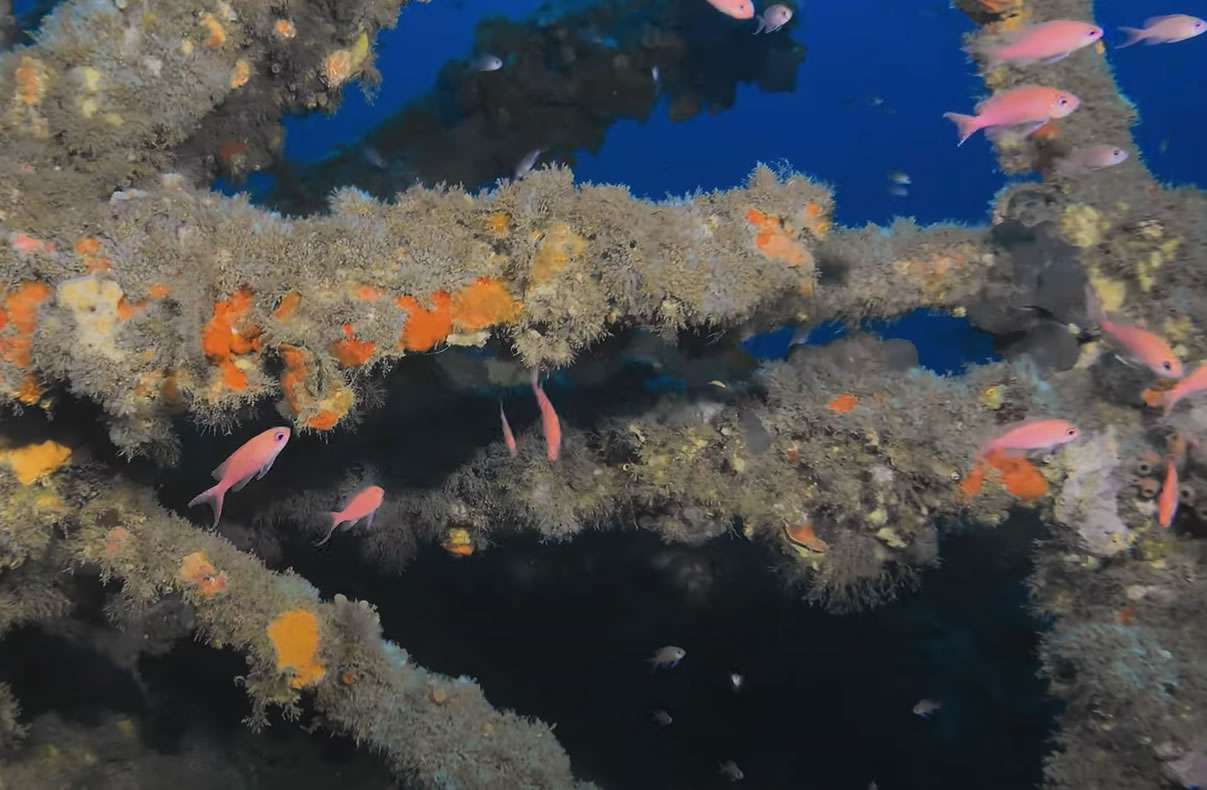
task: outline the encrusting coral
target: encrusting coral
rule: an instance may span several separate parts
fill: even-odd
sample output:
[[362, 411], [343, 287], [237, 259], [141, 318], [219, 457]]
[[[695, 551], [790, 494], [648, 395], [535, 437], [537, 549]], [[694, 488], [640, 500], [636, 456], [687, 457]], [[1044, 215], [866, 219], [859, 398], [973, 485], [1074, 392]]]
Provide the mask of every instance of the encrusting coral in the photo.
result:
[[[329, 449], [389, 473], [390, 452], [343, 428], [358, 420], [373, 434], [401, 409], [429, 406], [443, 391], [379, 410], [380, 394], [418, 385], [387, 370], [438, 371], [463, 389], [524, 385], [527, 368], [564, 368], [599, 387], [625, 354], [684, 374], [688, 393], [648, 397], [640, 413], [564, 414], [563, 456], [553, 464], [524, 431], [515, 458], [498, 442], [470, 449], [429, 486], [390, 485], [315, 464], [296, 480], [262, 480], [277, 496], [237, 504], [262, 528], [330, 507], [350, 484], [381, 483], [387, 491], [373, 536], [379, 555], [405, 561], [419, 540], [437, 541], [457, 557], [486, 548], [493, 533], [520, 525], [554, 538], [625, 520], [674, 542], [699, 543], [732, 531], [770, 546], [785, 577], [837, 612], [878, 603], [937, 560], [937, 526], [962, 521], [994, 524], [1025, 508], [1053, 524], [1031, 585], [1038, 606], [1056, 619], [1043, 651], [1055, 693], [1067, 701], [1061, 752], [1048, 760], [1048, 787], [1124, 787], [1119, 777], [1189, 776], [1203, 750], [1203, 684], [1195, 661], [1207, 634], [1180, 614], [1202, 608], [1196, 544], [1207, 520], [1207, 459], [1189, 438], [1207, 431], [1205, 408], [1189, 401], [1163, 422], [1156, 407], [1169, 383], [1117, 362], [1091, 324], [1087, 287], [1110, 313], [1165, 335], [1188, 364], [1207, 355], [1202, 327], [1207, 290], [1193, 259], [1205, 246], [1202, 193], [1156, 186], [1126, 137], [1134, 113], [1118, 93], [1099, 54], [1087, 50], [1050, 67], [1044, 78], [1078, 85], [1083, 107], [1032, 139], [997, 144], [1005, 170], [1042, 170], [1045, 181], [1007, 186], [991, 206], [991, 226], [832, 228], [833, 196], [806, 176], [758, 167], [743, 187], [654, 203], [633, 199], [623, 187], [575, 184], [567, 168], [544, 168], [480, 194], [415, 186], [386, 203], [349, 188], [332, 194], [329, 215], [289, 218], [201, 189], [190, 174], [211, 170], [186, 159], [210, 148], [230, 175], [278, 149], [282, 109], [332, 106], [354, 77], [372, 78], [372, 35], [395, 16], [398, 2], [365, 3], [327, 20], [317, 7], [282, 15], [279, 5], [251, 2], [136, 13], [120, 4], [65, 2], [49, 16], [36, 43], [0, 55], [0, 91], [13, 99], [0, 121], [0, 165], [12, 180], [0, 199], [0, 399], [12, 410], [0, 446], [0, 628], [58, 617], [72, 602], [63, 567], [122, 580], [122, 605], [132, 610], [182, 600], [206, 641], [243, 651], [255, 725], [272, 705], [296, 715], [301, 694], [313, 695], [320, 723], [379, 748], [396, 772], [425, 787], [575, 787], [568, 760], [546, 725], [492, 709], [474, 682], [427, 673], [384, 637], [372, 606], [338, 597], [327, 603], [297, 574], [270, 572], [256, 557], [164, 510], [147, 488], [108, 469], [101, 442], [51, 432], [39, 419], [66, 395], [96, 403], [116, 451], [169, 466], [179, 460], [181, 415], [207, 428], [233, 426], [269, 402], [300, 430], [328, 433]], [[965, 317], [997, 338], [1009, 358], [944, 377], [921, 369], [911, 344], [856, 333], [822, 347], [795, 347], [782, 362], [743, 364], [682, 350], [695, 338], [732, 339], [779, 324], [891, 317], [922, 306]], [[1083, 437], [1045, 455], [977, 451], [1004, 426], [1031, 416], [1068, 417]], [[1041, 17], [1091, 18], [1085, 0], [1061, 0], [1043, 8], [987, 0], [969, 5], [989, 36]], [[1134, 153], [1127, 163], [1089, 178], [1048, 170], [1052, 157], [1107, 133]], [[1156, 525], [1154, 500], [1165, 458], [1178, 463], [1180, 512], [1168, 531]], [[1018, 85], [1025, 76], [1008, 66], [985, 75], [992, 89]], [[420, 356], [458, 346], [491, 348], [490, 361], [459, 354]], [[5, 715], [16, 718], [16, 701], [0, 686]], [[644, 336], [662, 338], [663, 349], [635, 348]], [[448, 749], [447, 733], [473, 733]], [[1154, 777], [1126, 787], [1159, 787]]]

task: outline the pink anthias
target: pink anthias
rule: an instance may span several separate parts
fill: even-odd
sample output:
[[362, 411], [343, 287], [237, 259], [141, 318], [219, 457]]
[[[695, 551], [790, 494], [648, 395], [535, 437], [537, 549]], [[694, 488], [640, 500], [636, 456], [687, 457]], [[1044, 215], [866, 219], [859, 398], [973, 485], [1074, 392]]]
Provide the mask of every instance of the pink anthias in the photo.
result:
[[1170, 414], [1177, 403], [1188, 396], [1199, 393], [1207, 388], [1207, 363], [1202, 363], [1172, 387], [1156, 396], [1157, 403], [1163, 406], [1166, 416]]
[[314, 545], [320, 546], [326, 543], [341, 524], [345, 524], [346, 528], [350, 528], [363, 519], [366, 528], [371, 528], [375, 513], [382, 503], [384, 496], [384, 491], [381, 487], [373, 485], [365, 488], [353, 496], [343, 510], [330, 513], [332, 523], [325, 537]]
[[539, 382], [538, 372], [535, 368], [532, 373], [532, 386], [537, 402], [541, 418], [542, 430], [545, 438], [548, 460], [557, 461], [560, 453], [561, 433], [559, 418], [551, 402], [544, 392]]
[[778, 31], [792, 19], [793, 11], [783, 4], [775, 4], [768, 7], [762, 14], [757, 17], [758, 25], [753, 35], [764, 33], [770, 34]]
[[205, 502], [211, 503], [214, 513], [214, 528], [219, 524], [225, 495], [228, 490], [240, 491], [250, 480], [263, 478], [271, 468], [277, 457], [290, 438], [290, 430], [284, 426], [264, 431], [246, 442], [211, 473], [218, 483], [190, 500], [187, 506], [192, 507]]
[[974, 116], [948, 112], [943, 116], [956, 124], [959, 137], [958, 145], [962, 145], [976, 131], [984, 129], [989, 135], [1010, 127], [1018, 127], [1022, 135], [1026, 136], [1051, 120], [1067, 116], [1079, 107], [1080, 99], [1073, 94], [1059, 89], [1036, 85], [1024, 85], [986, 99], [976, 106]]
[[1094, 24], [1070, 20], [1055, 20], [1026, 27], [1010, 35], [1002, 45], [985, 49], [987, 71], [1007, 63], [1018, 66], [1026, 66], [1037, 62], [1053, 63], [1063, 59], [1077, 50], [1099, 41], [1103, 35], [1103, 30]]
[[1179, 488], [1177, 471], [1173, 459], [1168, 459], [1167, 464], [1166, 475], [1158, 499], [1158, 523], [1167, 530], [1172, 524], [1176, 514], [1179, 497]]
[[1087, 285], [1086, 292], [1087, 305], [1090, 317], [1101, 329], [1107, 335], [1126, 351], [1126, 356], [1143, 364], [1158, 375], [1179, 380], [1184, 374], [1183, 365], [1167, 342], [1158, 335], [1144, 328], [1111, 320], [1102, 308], [1092, 288]]
[[511, 457], [515, 458], [518, 453], [516, 440], [503, 408], [502, 402], [500, 400], [500, 414], [503, 437], [507, 448]]
[[753, 18], [754, 14], [754, 7], [751, 0], [708, 0], [709, 4], [721, 12], [733, 18], [741, 20], [745, 20]]
[[1145, 20], [1143, 28], [1119, 27], [1129, 38], [1116, 48], [1124, 48], [1143, 41], [1148, 45], [1180, 42], [1200, 35], [1207, 31], [1207, 22], [1199, 18], [1183, 14], [1174, 14], [1151, 17]]
[[1004, 451], [1023, 452], [1059, 446], [1079, 438], [1080, 432], [1076, 426], [1066, 420], [1051, 418], [1040, 418], [1018, 422], [1008, 427], [986, 442], [977, 453], [978, 458], [994, 451]]

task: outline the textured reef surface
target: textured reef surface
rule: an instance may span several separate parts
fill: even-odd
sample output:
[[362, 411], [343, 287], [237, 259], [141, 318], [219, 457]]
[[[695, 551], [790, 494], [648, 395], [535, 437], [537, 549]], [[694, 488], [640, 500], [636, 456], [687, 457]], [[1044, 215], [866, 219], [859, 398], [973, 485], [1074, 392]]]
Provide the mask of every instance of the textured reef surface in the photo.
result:
[[[482, 183], [534, 143], [522, 128], [479, 160], [415, 175], [421, 182], [388, 199], [338, 185], [356, 155], [281, 178], [280, 213], [208, 190], [209, 180], [271, 166], [285, 112], [336, 108], [345, 86], [372, 82], [375, 35], [398, 18], [398, 1], [320, 3], [69, 0], [50, 11], [33, 40], [0, 54], [0, 173], [0, 404], [0, 629], [38, 624], [101, 645], [128, 669], [188, 634], [243, 656], [253, 729], [280, 715], [372, 747], [394, 776], [420, 787], [578, 787], [550, 725], [491, 707], [476, 681], [428, 672], [383, 635], [375, 605], [338, 595], [328, 600], [287, 565], [297, 532], [318, 540], [331, 526], [320, 514], [366, 483], [386, 489], [374, 527], [359, 538], [363, 558], [395, 574], [427, 543], [459, 556], [489, 551], [493, 537], [523, 529], [557, 541], [585, 530], [635, 526], [671, 544], [697, 545], [734, 534], [766, 548], [776, 575], [836, 614], [880, 605], [939, 561], [939, 531], [967, 524], [995, 525], [1029, 510], [1051, 526], [1036, 548], [1031, 604], [1051, 621], [1040, 652], [1052, 693], [1065, 703], [1056, 750], [1045, 763], [1046, 788], [1142, 789], [1207, 783], [1207, 625], [1203, 543], [1207, 522], [1207, 404], [1188, 397], [1166, 416], [1159, 407], [1172, 382], [1118, 359], [1094, 325], [1087, 294], [1112, 315], [1165, 336], [1188, 369], [1207, 357], [1204, 194], [1155, 184], [1127, 133], [1137, 117], [1093, 48], [1043, 68], [1045, 84], [1078, 86], [1082, 108], [1024, 139], [1000, 137], [994, 147], [1005, 172], [1042, 174], [999, 193], [984, 226], [834, 227], [831, 191], [802, 174], [758, 166], [742, 187], [655, 203], [632, 198], [624, 187], [575, 184], [570, 168], [553, 165], [475, 193], [433, 182]], [[716, 96], [686, 86], [695, 39], [657, 16], [607, 50], [589, 40], [580, 54], [555, 30], [500, 23], [481, 32], [489, 44], [565, 61], [555, 84], [534, 64], [528, 91], [499, 97], [472, 92], [476, 77], [449, 70], [441, 90], [463, 94], [450, 134], [478, 135], [559, 91], [600, 91], [660, 61], [678, 113], [731, 102], [735, 83], [760, 79], [774, 91], [805, 54], [788, 46], [713, 79]], [[941, 376], [918, 367], [914, 346], [857, 331], [865, 319], [894, 317], [921, 307], [961, 317], [992, 336], [1004, 360]], [[443, 407], [460, 402], [494, 418], [494, 396], [527, 386], [529, 370], [560, 371], [548, 390], [561, 415], [562, 455], [550, 462], [534, 418], [518, 422], [515, 454], [471, 417], [461, 439]], [[277, 424], [294, 430], [275, 473], [230, 496], [221, 528], [184, 506], [216, 464], [249, 435]], [[958, 2], [981, 26], [967, 46], [1030, 22], [1093, 16], [1086, 0]], [[1075, 421], [1082, 437], [1045, 454], [977, 453], [1003, 426], [1034, 416]], [[787, 324], [807, 328], [831, 320], [853, 329], [828, 345], [795, 345], [785, 359], [761, 363], [740, 351], [740, 338]], [[364, 144], [436, 161], [447, 142], [431, 112], [392, 120]], [[0, 782], [18, 788], [81, 775], [88, 761], [59, 755], [13, 759]], [[1052, 165], [1077, 147], [1106, 141], [1130, 151], [1128, 160], [1103, 172], [1075, 173]], [[37, 738], [10, 687], [0, 684], [0, 741], [11, 749]], [[1178, 515], [1168, 530], [1155, 520], [1167, 458], [1176, 459]], [[633, 362], [680, 380], [680, 391], [625, 389]], [[565, 146], [597, 141], [607, 118], [559, 120]], [[985, 74], [987, 90], [1006, 90], [1035, 78], [1009, 65]], [[647, 85], [635, 104], [610, 107], [606, 118], [642, 116], [654, 100]], [[612, 25], [618, 9], [604, 5], [573, 23]], [[80, 607], [105, 599], [85, 629]]]

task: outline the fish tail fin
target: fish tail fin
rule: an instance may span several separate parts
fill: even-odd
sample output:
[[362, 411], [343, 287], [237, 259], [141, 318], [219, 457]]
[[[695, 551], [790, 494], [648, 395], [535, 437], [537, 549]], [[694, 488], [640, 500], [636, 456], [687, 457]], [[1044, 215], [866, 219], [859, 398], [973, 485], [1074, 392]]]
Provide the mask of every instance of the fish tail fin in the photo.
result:
[[332, 518], [332, 523], [327, 533], [324, 538], [314, 544], [317, 547], [325, 544], [331, 537], [342, 521], [342, 514], [337, 512], [332, 512], [328, 515]]
[[957, 148], [961, 145], [973, 134], [982, 127], [978, 118], [974, 116], [950, 112], [946, 112], [943, 117], [952, 122], [956, 125], [959, 138]]
[[189, 501], [188, 506], [190, 508], [203, 503], [207, 503], [211, 505], [214, 515], [213, 527], [216, 528], [220, 520], [226, 488], [220, 484], [212, 487], [204, 491]]
[[1146, 30], [1130, 27], [1121, 27], [1118, 29], [1129, 37], [1123, 43], [1118, 45], [1115, 49], [1123, 48], [1134, 45], [1143, 39], [1147, 37]]

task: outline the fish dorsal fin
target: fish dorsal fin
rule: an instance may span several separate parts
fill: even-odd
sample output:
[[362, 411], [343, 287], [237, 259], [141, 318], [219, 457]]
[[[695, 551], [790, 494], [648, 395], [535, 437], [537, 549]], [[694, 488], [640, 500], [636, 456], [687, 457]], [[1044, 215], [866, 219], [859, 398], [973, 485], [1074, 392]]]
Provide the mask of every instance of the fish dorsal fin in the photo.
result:
[[1166, 20], [1173, 18], [1178, 15], [1158, 15], [1160, 16], [1155, 16], [1145, 19], [1143, 24], [1145, 28], [1147, 28]]

